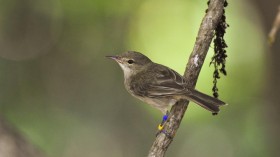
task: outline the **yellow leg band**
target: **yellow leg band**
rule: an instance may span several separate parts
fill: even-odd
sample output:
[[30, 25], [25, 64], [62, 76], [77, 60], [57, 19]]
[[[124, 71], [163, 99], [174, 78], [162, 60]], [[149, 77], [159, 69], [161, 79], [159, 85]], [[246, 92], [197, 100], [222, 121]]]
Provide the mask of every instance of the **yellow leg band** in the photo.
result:
[[158, 130], [160, 130], [160, 132], [163, 128], [163, 125], [159, 124], [158, 126]]

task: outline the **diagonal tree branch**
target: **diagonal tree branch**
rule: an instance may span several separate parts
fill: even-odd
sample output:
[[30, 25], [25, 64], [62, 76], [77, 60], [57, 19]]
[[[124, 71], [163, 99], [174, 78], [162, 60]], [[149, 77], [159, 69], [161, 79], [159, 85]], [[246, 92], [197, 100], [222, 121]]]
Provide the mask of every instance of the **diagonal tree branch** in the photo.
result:
[[[196, 40], [193, 50], [189, 58], [185, 71], [184, 75], [190, 88], [194, 88], [196, 84], [199, 74], [203, 64], [211, 42], [214, 36], [214, 32], [217, 25], [221, 18], [223, 11], [225, 0], [211, 0], [209, 5], [208, 10], [202, 21]], [[165, 131], [168, 135], [162, 133], [157, 136], [149, 152], [148, 157], [163, 157], [168, 148], [172, 141], [179, 127], [185, 112], [188, 106], [189, 102], [184, 100], [178, 102], [172, 107], [171, 112], [169, 118], [164, 127]]]
[[279, 32], [280, 26], [280, 4], [278, 7], [278, 12], [276, 16], [272, 27], [268, 36], [269, 44], [272, 45], [275, 41], [277, 34], [278, 30]]

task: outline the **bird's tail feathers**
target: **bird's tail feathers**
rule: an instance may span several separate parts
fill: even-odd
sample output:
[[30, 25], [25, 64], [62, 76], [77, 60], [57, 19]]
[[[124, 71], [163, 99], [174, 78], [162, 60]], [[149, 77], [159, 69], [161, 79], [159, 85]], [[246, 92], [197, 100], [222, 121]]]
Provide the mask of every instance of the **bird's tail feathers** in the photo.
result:
[[200, 92], [196, 90], [192, 90], [190, 95], [188, 95], [188, 98], [189, 100], [194, 102], [204, 108], [210, 111], [214, 114], [216, 114], [218, 113], [220, 109], [218, 108], [221, 106], [226, 105], [226, 103], [218, 99], [205, 94]]

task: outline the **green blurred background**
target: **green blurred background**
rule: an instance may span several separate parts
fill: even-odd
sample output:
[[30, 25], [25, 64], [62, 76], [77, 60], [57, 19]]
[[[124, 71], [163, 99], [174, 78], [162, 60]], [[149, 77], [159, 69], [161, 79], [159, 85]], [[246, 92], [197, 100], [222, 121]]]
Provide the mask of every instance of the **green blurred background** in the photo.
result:
[[[106, 59], [104, 56], [118, 54], [128, 50], [134, 50], [142, 52], [148, 56], [154, 61], [168, 66], [183, 74], [190, 53], [193, 47], [201, 20], [207, 7], [206, 0], [197, 1], [189, 0], [122, 0], [118, 1], [108, 0], [84, 0], [80, 1], [72, 0], [0, 0], [0, 113], [35, 145], [45, 152], [48, 156], [57, 157], [110, 157], [141, 157], [146, 155], [155, 137], [156, 128], [161, 119], [161, 113], [132, 97], [125, 90], [123, 84], [123, 73], [116, 63]], [[223, 108], [221, 113], [214, 117], [208, 112], [192, 103], [189, 107], [176, 137], [168, 151], [166, 156], [180, 157], [189, 156], [193, 157], [210, 156], [236, 157], [234, 156], [258, 157], [269, 156], [274, 153], [270, 150], [271, 142], [265, 120], [269, 114], [263, 114], [266, 99], [263, 95], [268, 81], [267, 70], [267, 59], [266, 54], [270, 51], [267, 45], [267, 30], [263, 15], [257, 1], [234, 0], [229, 2], [229, 6], [226, 10], [227, 21], [230, 25], [225, 36], [228, 46], [227, 77], [222, 77], [218, 83], [220, 98], [231, 105]], [[200, 74], [196, 89], [211, 95], [213, 67], [209, 67], [210, 60], [213, 53], [213, 44]], [[270, 19], [276, 14], [277, 5], [268, 5], [272, 15]], [[277, 4], [275, 0], [270, 4]]]

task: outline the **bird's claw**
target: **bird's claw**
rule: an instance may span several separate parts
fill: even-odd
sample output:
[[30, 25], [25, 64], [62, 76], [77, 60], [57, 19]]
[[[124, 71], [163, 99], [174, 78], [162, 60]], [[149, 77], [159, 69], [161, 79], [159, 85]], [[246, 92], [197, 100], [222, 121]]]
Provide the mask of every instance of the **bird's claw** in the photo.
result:
[[172, 138], [172, 136], [168, 133], [167, 133], [165, 129], [164, 131], [164, 126], [169, 117], [169, 113], [168, 110], [164, 116], [163, 115], [162, 121], [158, 126], [158, 130], [156, 134], [157, 137], [160, 133], [161, 133], [165, 134], [167, 137]]
[[[171, 139], [174, 137], [169, 133], [166, 130], [163, 129], [163, 126], [161, 126], [159, 125], [159, 128], [158, 128], [159, 130], [157, 131], [157, 133], [156, 133], [156, 138], [160, 133], [162, 133], [166, 135], [166, 137], [170, 138]], [[159, 128], [161, 128], [159, 129]], [[161, 130], [160, 130], [161, 129]]]

